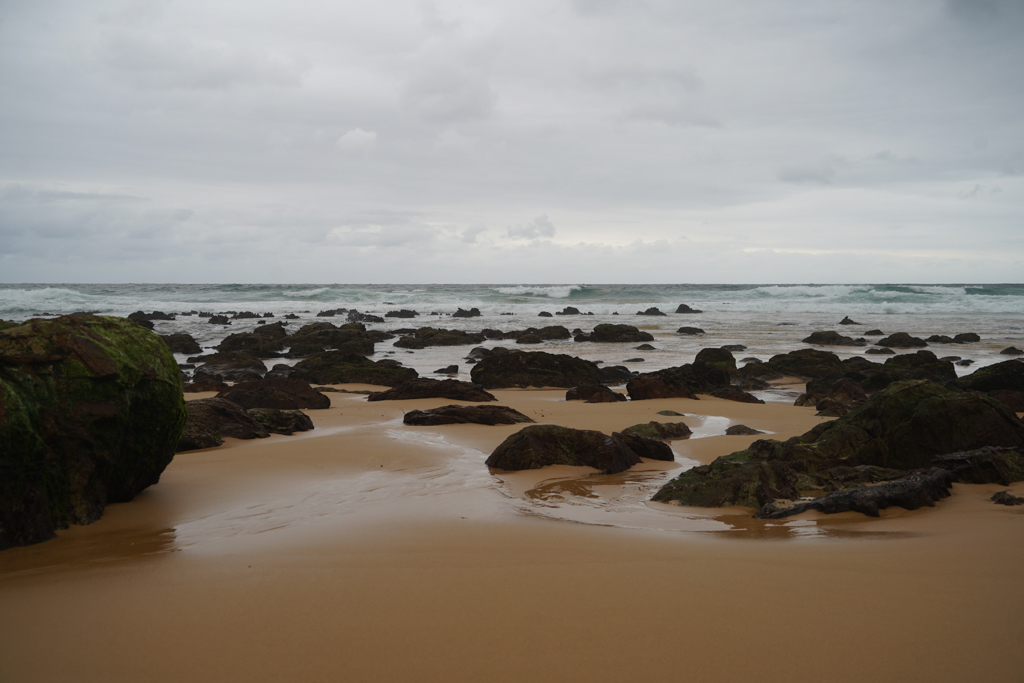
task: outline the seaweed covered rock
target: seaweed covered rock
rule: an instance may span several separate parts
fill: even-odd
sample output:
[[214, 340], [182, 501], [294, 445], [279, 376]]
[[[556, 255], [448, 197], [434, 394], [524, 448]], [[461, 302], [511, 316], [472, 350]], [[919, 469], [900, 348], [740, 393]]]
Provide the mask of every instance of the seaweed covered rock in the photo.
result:
[[204, 374], [225, 381], [239, 381], [260, 380], [267, 371], [266, 365], [259, 359], [247, 353], [239, 352], [219, 352], [198, 358], [203, 363], [195, 369], [197, 374]]
[[408, 336], [403, 336], [394, 343], [395, 348], [420, 349], [436, 346], [453, 346], [477, 344], [483, 343], [486, 339], [485, 334], [468, 332], [461, 330], [427, 327], [423, 327], [416, 330], [415, 334]]
[[160, 335], [161, 337], [173, 353], [190, 354], [198, 354], [202, 353], [202, 349], [192, 336], [186, 333], [176, 333], [178, 334]]
[[243, 382], [221, 391], [216, 397], [229, 400], [248, 409], [261, 408], [269, 408], [281, 410], [310, 409], [325, 409], [330, 407], [330, 399], [321, 393], [314, 390], [309, 383], [300, 380], [288, 378], [274, 378], [251, 382]]
[[783, 375], [812, 378], [840, 378], [844, 373], [838, 356], [834, 353], [812, 349], [801, 349], [790, 353], [773, 356], [767, 363], [770, 368]]
[[972, 373], [954, 381], [951, 385], [966, 391], [978, 391], [989, 392], [1003, 390], [1009, 390], [1024, 392], [1024, 363], [1014, 360], [1009, 360], [977, 369]]
[[645, 438], [663, 440], [670, 440], [687, 438], [692, 435], [692, 431], [689, 426], [682, 422], [671, 422], [667, 423], [654, 421], [634, 425], [623, 430], [622, 433], [632, 435], [640, 436]]
[[651, 499], [656, 502], [677, 502], [681, 505], [699, 507], [745, 506], [759, 509], [778, 499], [792, 499], [800, 496], [795, 486], [796, 477], [791, 467], [783, 461], [752, 460], [747, 452], [742, 451], [728, 456], [723, 456], [708, 465], [702, 465], [687, 471], [667, 483]]
[[466, 406], [460, 405], [447, 405], [432, 409], [408, 411], [403, 418], [403, 422], [408, 425], [423, 426], [450, 424], [482, 424], [490, 426], [502, 424], [530, 423], [535, 422], [531, 418], [507, 406], [493, 405]]
[[595, 384], [582, 384], [566, 392], [566, 401], [580, 400], [589, 403], [619, 402], [627, 400], [625, 395], [616, 392], [603, 385]]
[[74, 314], [49, 320], [32, 320], [0, 331], [0, 548], [36, 543], [53, 537], [55, 530], [74, 524], [88, 524], [100, 518], [107, 503], [127, 501], [156, 481], [173, 456], [186, 416], [179, 369], [167, 345], [158, 336], [124, 318]]
[[987, 446], [979, 449], [950, 453], [936, 457], [933, 461], [936, 465], [952, 472], [956, 481], [962, 483], [982, 484], [993, 483], [1007, 486], [1014, 482], [1024, 480], [1024, 449], [1019, 447], [1015, 448]]
[[367, 400], [372, 401], [419, 399], [430, 398], [440, 398], [476, 402], [497, 400], [493, 395], [473, 383], [450, 379], [440, 380], [429, 378], [417, 378], [394, 386], [389, 390], [369, 394]]
[[417, 378], [419, 373], [410, 368], [382, 365], [360, 355], [349, 354], [339, 351], [329, 351], [320, 353], [298, 362], [290, 377], [314, 384], [364, 383], [386, 386], [393, 386]]
[[187, 405], [188, 417], [177, 445], [177, 451], [184, 451], [216, 447], [222, 444], [225, 437], [243, 439], [266, 438], [270, 432], [243, 407], [233, 402], [219, 398], [208, 398], [189, 401]]
[[487, 356], [475, 365], [470, 373], [473, 382], [485, 388], [538, 387], [548, 386], [569, 388], [584, 384], [602, 384], [597, 366], [590, 362], [573, 356], [536, 351]]
[[589, 466], [610, 474], [624, 471], [642, 460], [623, 440], [592, 430], [580, 430], [554, 425], [533, 425], [525, 428], [505, 439], [488, 457], [485, 464], [491, 468], [509, 471], [536, 469], [549, 465]]
[[[735, 358], [731, 350], [724, 348], [705, 348], [698, 352], [692, 365], [697, 366], [702, 364], [707, 366], [714, 367], [721, 369], [732, 375], [737, 374], [737, 367]], [[714, 384], [719, 384], [721, 380], [717, 380]]]
[[290, 435], [298, 431], [308, 431], [315, 428], [310, 417], [300, 410], [290, 409], [260, 408], [249, 409], [249, 414], [269, 432], [279, 434]]

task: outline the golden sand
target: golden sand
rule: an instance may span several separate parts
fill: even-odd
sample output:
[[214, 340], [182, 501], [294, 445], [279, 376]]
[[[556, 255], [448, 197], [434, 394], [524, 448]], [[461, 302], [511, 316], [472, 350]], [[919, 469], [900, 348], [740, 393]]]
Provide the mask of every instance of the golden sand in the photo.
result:
[[[718, 436], [727, 424], [743, 423], [784, 440], [821, 422], [811, 408], [673, 399], [594, 405], [563, 401], [564, 390], [494, 391], [500, 401], [540, 421], [608, 432], [651, 420], [688, 422], [696, 438], [670, 442], [680, 463], [646, 462], [621, 475], [594, 476], [585, 468], [556, 467], [524, 473], [489, 473], [482, 460], [518, 426], [406, 427], [402, 412], [447, 404], [446, 399], [367, 403], [359, 394], [331, 394], [332, 408], [310, 412], [317, 430], [178, 454], [156, 485], [129, 503], [110, 506], [101, 521], [61, 532], [52, 542], [0, 552], [0, 682], [48, 681], [632, 681], [1015, 681], [1024, 679], [1024, 516], [1021, 509], [993, 505], [987, 498], [1001, 486], [959, 486], [932, 510], [886, 509], [879, 520], [852, 513], [829, 516], [812, 513], [776, 522], [754, 520], [747, 509], [701, 510], [645, 502], [684, 463], [707, 462], [760, 438]], [[666, 408], [686, 414], [683, 418], [658, 416]]]

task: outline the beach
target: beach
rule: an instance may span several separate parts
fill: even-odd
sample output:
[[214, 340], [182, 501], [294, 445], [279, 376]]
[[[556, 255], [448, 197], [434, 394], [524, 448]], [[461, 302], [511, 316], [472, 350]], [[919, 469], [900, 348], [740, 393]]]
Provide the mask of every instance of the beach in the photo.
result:
[[[695, 435], [671, 442], [677, 463], [647, 461], [619, 475], [590, 476], [589, 468], [553, 467], [513, 474], [487, 471], [486, 455], [520, 425], [411, 427], [401, 424], [403, 412], [451, 403], [443, 399], [367, 402], [362, 394], [330, 393], [332, 408], [308, 412], [317, 429], [298, 435], [229, 442], [219, 448], [178, 454], [157, 483], [128, 503], [110, 505], [98, 523], [61, 531], [53, 541], [0, 553], [0, 676], [4, 681], [457, 680], [621, 680], [651, 678], [725, 682], [749, 675], [765, 681], [855, 680], [946, 681], [1017, 679], [1024, 668], [1022, 641], [1024, 514], [987, 500], [1000, 486], [955, 484], [952, 496], [922, 510], [885, 509], [877, 520], [850, 512], [827, 516], [812, 512], [780, 521], [755, 520], [746, 508], [692, 509], [646, 502], [653, 490], [683, 468], [744, 447], [759, 436], [723, 436], [726, 425], [742, 423], [783, 440], [824, 421], [809, 408], [778, 403], [744, 404], [704, 397], [601, 404], [565, 402], [563, 389], [496, 390], [498, 401], [539, 421], [607, 432], [650, 420], [688, 422]], [[685, 417], [658, 416], [660, 410], [675, 410]], [[346, 384], [349, 392], [377, 388]], [[1024, 482], [1009, 488], [1024, 495]]]

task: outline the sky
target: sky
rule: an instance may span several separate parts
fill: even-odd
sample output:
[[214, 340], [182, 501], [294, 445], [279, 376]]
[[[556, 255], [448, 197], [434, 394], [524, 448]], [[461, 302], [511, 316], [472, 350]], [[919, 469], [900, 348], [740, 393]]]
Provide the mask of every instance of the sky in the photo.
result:
[[1020, 0], [668, 0], [366, 1], [0, 0], [0, 282], [614, 283], [1021, 282], [1024, 278], [1024, 5]]

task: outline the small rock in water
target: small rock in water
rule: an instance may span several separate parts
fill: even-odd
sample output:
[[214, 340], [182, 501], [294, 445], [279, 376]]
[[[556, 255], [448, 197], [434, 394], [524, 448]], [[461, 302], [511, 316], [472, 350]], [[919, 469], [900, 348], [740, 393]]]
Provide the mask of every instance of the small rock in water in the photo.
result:
[[656, 348], [651, 345], [646, 343], [634, 348], [636, 349], [634, 350], [656, 350], [654, 349]]
[[866, 350], [864, 354], [875, 355], [895, 355], [895, 351], [890, 348], [886, 347], [874, 347]]
[[733, 425], [727, 428], [725, 432], [726, 435], [756, 435], [765, 433], [765, 432], [751, 428], [745, 425], [740, 424], [738, 425]]
[[703, 329], [695, 327], [681, 327], [677, 330], [677, 334], [694, 335], [705, 334], [705, 331]]
[[741, 344], [735, 344], [731, 345], [724, 345], [719, 348], [732, 352], [739, 352], [743, 351], [747, 349], [747, 347]]
[[630, 358], [632, 359], [627, 359], [621, 362], [629, 363], [634, 362], [644, 362], [646, 361], [642, 358]]
[[685, 414], [679, 413], [675, 411], [671, 410], [663, 410], [656, 413], [664, 416], [685, 416]]
[[861, 324], [854, 321], [847, 316], [844, 316], [843, 320], [838, 324], [843, 325], [858, 325]]
[[1017, 356], [1024, 355], [1024, 351], [1020, 350], [1015, 347], [1011, 346], [998, 352], [1003, 355], [1008, 355]]
[[685, 304], [680, 304], [676, 309], [675, 313], [680, 314], [695, 314], [702, 313], [702, 310], [695, 309]]
[[955, 362], [955, 365], [963, 367], [966, 367], [971, 365], [975, 362], [974, 361], [970, 359], [966, 359]]
[[459, 366], [454, 364], [434, 371], [434, 374], [458, 374], [459, 370]]

